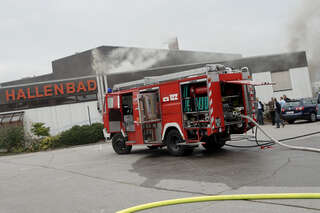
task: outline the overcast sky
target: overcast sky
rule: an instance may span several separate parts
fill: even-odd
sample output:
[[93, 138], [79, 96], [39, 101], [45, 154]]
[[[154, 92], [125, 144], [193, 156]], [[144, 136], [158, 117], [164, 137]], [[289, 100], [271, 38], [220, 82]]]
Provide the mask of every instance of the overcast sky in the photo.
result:
[[240, 53], [246, 56], [271, 54], [288, 51], [288, 26], [295, 16], [303, 0], [243, 0], [239, 1], [231, 0], [131, 0], [102, 0], [98, 1], [90, 0], [59, 0], [55, 1], [31, 0], [27, 1], [9, 0], [0, 0], [1, 4], [0, 11], [0, 82], [8, 81], [30, 76], [44, 74], [52, 72], [50, 61], [102, 45], [112, 45], [154, 48], [166, 48], [165, 41], [174, 36], [179, 38], [180, 49], [217, 52]]

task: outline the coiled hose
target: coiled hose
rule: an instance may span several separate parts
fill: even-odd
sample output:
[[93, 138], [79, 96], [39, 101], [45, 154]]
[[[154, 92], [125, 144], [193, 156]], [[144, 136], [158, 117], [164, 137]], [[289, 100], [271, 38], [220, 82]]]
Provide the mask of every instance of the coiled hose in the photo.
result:
[[[289, 145], [285, 144], [274, 138], [263, 129], [255, 120], [248, 116], [244, 115], [238, 115], [241, 117], [250, 120], [259, 130], [273, 142], [279, 145], [290, 149], [306, 151], [316, 152], [320, 152], [320, 149], [308, 147], [296, 146]], [[293, 137], [292, 139], [294, 139]]]
[[[257, 134], [258, 132], [258, 127], [256, 127], [254, 138], [255, 138], [256, 145], [239, 145], [225, 144], [225, 146], [233, 147], [238, 148], [250, 148], [261, 147], [274, 145], [275, 143], [270, 140], [258, 140]], [[237, 139], [233, 139], [230, 141], [240, 141], [245, 139], [249, 139], [244, 137], [243, 138]]]

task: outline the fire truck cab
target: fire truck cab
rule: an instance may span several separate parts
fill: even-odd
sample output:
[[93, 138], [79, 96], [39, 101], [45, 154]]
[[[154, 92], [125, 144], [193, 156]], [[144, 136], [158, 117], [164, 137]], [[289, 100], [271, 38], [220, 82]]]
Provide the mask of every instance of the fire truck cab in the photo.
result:
[[166, 147], [170, 154], [179, 156], [191, 153], [194, 148], [200, 145], [210, 151], [219, 149], [230, 139], [230, 135], [244, 133], [254, 126], [253, 124], [240, 117], [239, 113], [255, 118], [255, 83], [251, 81], [248, 68], [243, 68], [239, 70], [233, 70], [220, 65], [207, 65], [201, 68], [154, 77], [147, 77], [143, 79], [114, 85], [112, 92], [105, 95], [104, 112], [103, 112], [105, 132], [112, 142], [115, 153], [122, 154], [130, 153], [133, 145], [145, 145], [151, 149]]

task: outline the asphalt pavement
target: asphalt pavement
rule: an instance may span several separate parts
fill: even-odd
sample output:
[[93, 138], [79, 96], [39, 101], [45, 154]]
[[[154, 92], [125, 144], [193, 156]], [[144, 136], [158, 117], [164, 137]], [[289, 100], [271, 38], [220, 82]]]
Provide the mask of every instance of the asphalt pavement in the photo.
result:
[[[165, 149], [149, 150], [145, 147], [134, 147], [132, 153], [128, 155], [118, 155], [114, 153], [110, 142], [97, 144], [44, 152], [14, 155], [0, 157], [0, 213], [47, 213], [51, 212], [68, 213], [76, 212], [85, 213], [103, 213], [112, 212], [133, 206], [149, 202], [178, 198], [207, 195], [229, 194], [270, 193], [320, 192], [320, 169], [319, 165], [320, 153], [289, 150], [277, 145], [265, 149], [255, 148], [240, 148], [224, 147], [220, 152], [208, 153], [203, 148], [197, 148], [192, 155], [183, 157], [171, 157]], [[277, 212], [320, 212], [320, 200], [261, 200], [259, 201], [226, 201], [197, 203], [163, 207], [149, 210], [143, 212]], [[320, 122], [313, 123], [303, 122], [277, 129], [268, 124], [263, 127], [278, 139], [296, 136], [320, 130]], [[285, 142], [289, 144], [320, 148], [320, 134]], [[248, 145], [254, 143], [249, 141], [236, 141], [231, 144]]]

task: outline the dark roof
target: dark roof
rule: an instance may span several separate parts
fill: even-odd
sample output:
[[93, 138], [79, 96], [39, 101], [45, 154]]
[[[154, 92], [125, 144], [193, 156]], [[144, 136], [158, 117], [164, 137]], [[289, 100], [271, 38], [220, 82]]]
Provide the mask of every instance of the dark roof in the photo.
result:
[[[130, 60], [130, 58], [137, 56], [145, 51], [150, 51], [152, 55], [154, 52], [166, 54], [166, 57], [158, 61], [150, 66], [150, 68], [183, 64], [198, 63], [208, 61], [234, 60], [242, 57], [241, 54], [216, 53], [208, 52], [191, 51], [181, 50], [153, 49], [130, 47], [106, 46], [102, 46], [90, 50], [56, 60], [52, 62], [53, 72], [56, 77], [63, 78], [67, 78], [86, 75], [91, 75], [96, 73], [93, 67], [93, 62], [92, 51], [98, 50], [100, 59], [107, 65], [114, 63], [111, 61], [115, 60], [119, 62], [124, 61]], [[112, 53], [117, 53], [118, 50], [122, 54], [118, 54], [116, 58], [111, 58]], [[108, 66], [105, 67], [108, 69]]]
[[[247, 66], [252, 73], [271, 71], [271, 72], [278, 71], [287, 70], [291, 68], [304, 67], [308, 66], [305, 52], [298, 52], [272, 55], [241, 58], [241, 54], [231, 54], [204, 52], [190, 51], [180, 50], [150, 49], [109, 46], [102, 46], [97, 48], [102, 54], [108, 62], [108, 56], [110, 52], [117, 49], [138, 50], [153, 50], [167, 52], [168, 54], [166, 58], [157, 62], [148, 69], [137, 72], [132, 72], [115, 74], [107, 80], [110, 88], [114, 83], [118, 83], [141, 79], [145, 76], [145, 71], [149, 71], [147, 76], [154, 76], [187, 70], [201, 67], [209, 63], [219, 63], [236, 68]], [[0, 84], [2, 87], [33, 83], [71, 78], [75, 78], [83, 76], [93, 75], [95, 72], [92, 66], [92, 51], [95, 49], [91, 49], [77, 54], [58, 59], [52, 62], [53, 73], [29, 78], [6, 82]], [[125, 56], [121, 60], [126, 60]]]
[[[112, 51], [119, 50], [124, 50], [124, 53], [129, 52], [136, 51], [137, 54], [140, 51], [157, 51], [168, 54], [165, 58], [152, 65], [151, 67], [158, 67], [182, 64], [197, 63], [208, 61], [219, 61], [228, 59], [229, 60], [241, 58], [241, 54], [230, 54], [220, 53], [204, 52], [194, 51], [178, 50], [156, 49], [151, 49], [131, 47], [105, 46], [102, 46], [79, 53], [59, 59], [52, 61], [52, 65], [53, 73], [48, 74], [34, 77], [26, 78], [8, 82], [0, 83], [1, 87], [33, 83], [54, 80], [58, 80], [62, 79], [73, 78], [84, 76], [94, 75], [95, 73], [92, 62], [93, 60], [92, 55], [92, 51], [96, 49], [101, 53], [103, 59], [107, 64], [111, 63], [109, 56]], [[116, 59], [120, 61], [125, 61], [129, 57], [128, 54], [123, 54]]]
[[271, 71], [269, 72], [285, 71], [293, 68], [306, 67], [308, 66], [306, 54], [304, 51], [300, 51], [302, 52], [296, 52], [281, 54], [262, 56], [248, 57], [236, 60], [234, 60], [223, 62], [225, 65], [238, 68], [241, 67], [247, 66], [253, 74], [254, 73], [264, 72]]
[[53, 80], [54, 78], [53, 74], [44, 74], [46, 75], [34, 76], [36, 77], [25, 78], [18, 80], [7, 82], [2, 83], [0, 84], [2, 87], [18, 85], [25, 84], [33, 83], [37, 82], [41, 82]]
[[139, 70], [134, 72], [130, 72], [118, 73], [109, 74], [108, 79], [108, 87], [112, 88], [114, 84], [116, 84], [130, 81], [142, 79], [147, 76], [154, 76], [163, 75], [171, 73], [184, 71], [192, 69], [199, 68], [212, 63], [218, 64], [222, 64], [227, 66], [235, 68], [248, 67], [251, 73], [267, 72], [268, 71], [272, 72], [276, 72], [288, 70], [292, 68], [304, 67], [308, 66], [305, 52], [294, 52], [290, 53], [272, 55], [262, 56], [248, 57], [235, 60], [227, 61], [209, 61], [202, 63], [198, 63], [183, 65], [161, 67], [143, 70]]

